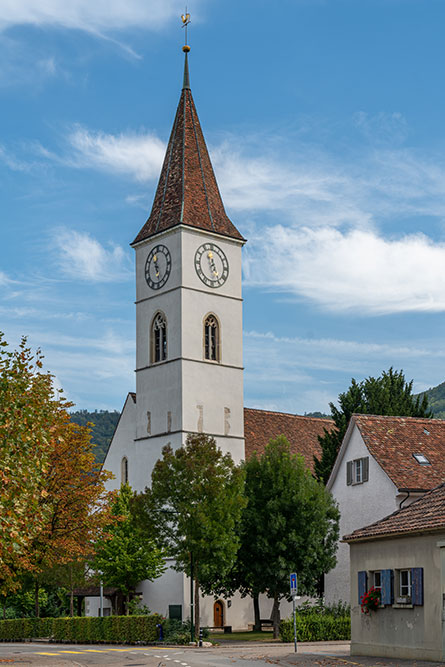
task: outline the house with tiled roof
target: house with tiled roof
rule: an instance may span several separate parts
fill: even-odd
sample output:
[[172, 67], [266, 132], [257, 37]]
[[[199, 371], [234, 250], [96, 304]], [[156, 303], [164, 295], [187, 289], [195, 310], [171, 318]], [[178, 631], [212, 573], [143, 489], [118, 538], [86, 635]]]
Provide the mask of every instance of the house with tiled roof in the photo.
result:
[[[343, 541], [349, 545], [351, 581], [351, 655], [367, 655], [406, 659], [417, 659], [445, 662], [445, 629], [444, 622], [445, 578], [445, 484], [441, 484], [412, 503], [373, 523], [344, 536]], [[362, 612], [363, 598], [372, 585], [379, 592], [380, 604], [376, 609], [366, 614]]]
[[[406, 507], [430, 490], [445, 481], [445, 421], [421, 418], [365, 415], [353, 415], [344, 438], [327, 486], [338, 503], [340, 511], [340, 535], [349, 534], [362, 526], [373, 523], [402, 507]], [[337, 566], [325, 576], [325, 594], [329, 602], [340, 600], [350, 602], [349, 548], [345, 543], [338, 543]]]
[[[150, 484], [152, 470], [167, 443], [174, 449], [181, 447], [189, 434], [204, 433], [214, 438], [223, 453], [229, 452], [236, 463], [256, 452], [261, 455], [270, 439], [284, 434], [290, 442], [292, 451], [303, 455], [312, 470], [314, 455], [320, 456], [319, 435], [332, 426], [332, 421], [275, 412], [244, 408], [243, 390], [242, 317], [242, 248], [246, 241], [226, 214], [191, 91], [188, 61], [189, 47], [185, 46], [183, 85], [150, 215], [131, 244], [135, 252], [136, 274], [136, 392], [128, 395], [104, 462], [104, 467], [116, 475], [107, 486], [114, 490], [126, 481], [138, 492]], [[138, 589], [149, 608], [166, 616], [186, 619], [190, 609], [190, 584], [185, 575], [171, 568], [157, 580], [141, 582]], [[253, 619], [252, 600], [235, 595], [230, 601], [205, 598], [200, 606], [202, 625], [246, 628]], [[261, 618], [269, 618], [273, 601], [264, 597], [261, 601]], [[85, 601], [90, 615], [97, 615], [97, 598]]]

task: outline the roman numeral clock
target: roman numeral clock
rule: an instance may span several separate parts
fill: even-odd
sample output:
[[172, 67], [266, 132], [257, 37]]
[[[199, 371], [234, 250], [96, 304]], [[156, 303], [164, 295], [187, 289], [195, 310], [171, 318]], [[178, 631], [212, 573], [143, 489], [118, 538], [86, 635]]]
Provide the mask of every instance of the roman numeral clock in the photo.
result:
[[229, 273], [229, 264], [226, 255], [220, 247], [212, 243], [205, 243], [198, 248], [195, 254], [194, 262], [196, 273], [204, 284], [211, 288], [216, 288], [222, 286], [227, 280]]

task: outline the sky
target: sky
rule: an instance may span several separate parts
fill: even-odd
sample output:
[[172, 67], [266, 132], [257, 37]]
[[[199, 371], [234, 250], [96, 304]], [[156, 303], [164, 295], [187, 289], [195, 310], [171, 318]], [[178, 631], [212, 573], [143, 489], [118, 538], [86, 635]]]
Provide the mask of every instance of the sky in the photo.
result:
[[[392, 366], [413, 380], [417, 392], [445, 381], [445, 88], [443, 83], [445, 4], [442, 0], [346, 0], [188, 0], [191, 87], [226, 209], [232, 221], [247, 239], [243, 259], [245, 405], [300, 414], [311, 411], [329, 412], [329, 403], [355, 379], [378, 375]], [[184, 33], [180, 17], [185, 5], [175, 0], [4, 0], [0, 1], [0, 330], [13, 348], [24, 334], [33, 348], [42, 348], [46, 365], [77, 409], [121, 409], [127, 392], [135, 389], [135, 311], [134, 252], [129, 246], [149, 214], [182, 83]]]

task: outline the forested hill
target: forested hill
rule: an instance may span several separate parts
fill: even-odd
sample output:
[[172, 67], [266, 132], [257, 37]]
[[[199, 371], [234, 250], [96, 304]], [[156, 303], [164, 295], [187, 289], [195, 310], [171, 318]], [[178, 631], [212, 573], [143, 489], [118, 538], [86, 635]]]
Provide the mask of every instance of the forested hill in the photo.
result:
[[119, 411], [109, 411], [103, 410], [91, 412], [83, 410], [70, 413], [72, 421], [80, 425], [85, 425], [89, 422], [93, 423], [92, 434], [92, 442], [96, 445], [95, 450], [96, 461], [102, 463], [112, 437], [120, 415]]
[[422, 398], [425, 393], [428, 399], [429, 408], [432, 410], [434, 418], [441, 419], [445, 419], [445, 381], [437, 386], [430, 389], [418, 395]]

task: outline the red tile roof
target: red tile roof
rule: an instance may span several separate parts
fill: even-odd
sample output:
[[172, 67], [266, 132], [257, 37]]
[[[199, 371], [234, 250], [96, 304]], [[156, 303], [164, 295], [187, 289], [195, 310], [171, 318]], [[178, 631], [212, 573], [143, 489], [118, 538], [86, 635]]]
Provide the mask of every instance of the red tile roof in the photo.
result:
[[190, 89], [185, 81], [180, 98], [152, 209], [150, 216], [133, 243], [137, 243], [163, 230], [182, 224], [242, 240], [243, 238], [226, 214], [205, 142]]
[[[404, 417], [359, 415], [353, 415], [353, 419], [358, 427], [366, 445], [372, 455], [390, 478], [398, 489], [423, 490], [430, 490], [445, 481], [445, 420]], [[423, 465], [418, 463], [412, 454], [425, 454], [431, 465]]]
[[247, 460], [255, 452], [261, 454], [270, 440], [284, 434], [290, 443], [292, 452], [296, 454], [302, 454], [309, 468], [313, 471], [313, 456], [321, 457], [321, 448], [317, 437], [323, 435], [325, 429], [330, 430], [333, 426], [333, 421], [329, 419], [322, 419], [291, 414], [248, 408], [244, 408], [245, 454]]
[[394, 513], [368, 526], [359, 529], [350, 534], [343, 537], [344, 541], [350, 542], [367, 539], [388, 537], [398, 535], [439, 530], [445, 530], [445, 485], [443, 484], [430, 491], [410, 505], [394, 512]]

